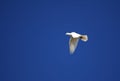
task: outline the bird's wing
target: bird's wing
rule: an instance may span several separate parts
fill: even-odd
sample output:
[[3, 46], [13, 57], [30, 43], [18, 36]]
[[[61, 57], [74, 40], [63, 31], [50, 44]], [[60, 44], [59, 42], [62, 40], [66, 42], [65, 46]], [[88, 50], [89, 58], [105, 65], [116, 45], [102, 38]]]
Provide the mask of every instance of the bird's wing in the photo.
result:
[[75, 38], [71, 37], [69, 41], [69, 45], [70, 53], [73, 54], [77, 46], [79, 39], [80, 38]]

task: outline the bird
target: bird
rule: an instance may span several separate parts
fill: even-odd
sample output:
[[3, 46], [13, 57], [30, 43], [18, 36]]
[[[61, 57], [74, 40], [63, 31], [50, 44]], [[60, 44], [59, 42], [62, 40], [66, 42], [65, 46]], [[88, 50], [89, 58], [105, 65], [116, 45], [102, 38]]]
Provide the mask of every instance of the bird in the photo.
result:
[[79, 39], [85, 42], [89, 41], [88, 40], [88, 36], [86, 35], [82, 35], [78, 33], [74, 32], [68, 33], [67, 31], [66, 35], [70, 36], [69, 42], [69, 46], [70, 54], [73, 54], [74, 53], [79, 41]]

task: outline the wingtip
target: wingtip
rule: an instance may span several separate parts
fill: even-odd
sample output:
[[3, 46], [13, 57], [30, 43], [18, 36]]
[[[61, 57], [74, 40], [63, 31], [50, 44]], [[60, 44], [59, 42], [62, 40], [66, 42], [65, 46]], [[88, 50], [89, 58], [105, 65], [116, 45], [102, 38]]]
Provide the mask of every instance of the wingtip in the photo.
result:
[[70, 55], [73, 55], [74, 53], [75, 52], [71, 52], [70, 50]]

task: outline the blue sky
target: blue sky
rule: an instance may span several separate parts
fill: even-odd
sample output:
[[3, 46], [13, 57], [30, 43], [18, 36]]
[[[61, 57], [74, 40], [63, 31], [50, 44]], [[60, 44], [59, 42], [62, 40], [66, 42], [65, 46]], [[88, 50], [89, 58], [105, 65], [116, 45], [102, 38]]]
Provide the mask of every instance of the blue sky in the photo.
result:
[[[1, 36], [0, 45], [0, 50], [1, 48], [0, 55], [0, 80], [3, 81], [120, 81], [120, 52], [120, 42], [119, 44], [120, 38], [119, 36], [120, 32], [120, 9], [119, 11], [120, 6], [118, 0], [63, 0], [65, 1], [59, 0], [47, 0], [49, 1], [35, 0], [36, 1], [31, 0], [17, 1], [5, 0], [0, 2], [0, 38]], [[73, 31], [77, 32], [81, 34], [87, 34], [89, 38], [88, 42], [84, 43], [85, 42], [80, 41], [76, 50], [74, 54], [72, 55], [69, 54], [69, 49], [68, 45], [69, 37], [64, 35], [67, 32], [71, 32]]]

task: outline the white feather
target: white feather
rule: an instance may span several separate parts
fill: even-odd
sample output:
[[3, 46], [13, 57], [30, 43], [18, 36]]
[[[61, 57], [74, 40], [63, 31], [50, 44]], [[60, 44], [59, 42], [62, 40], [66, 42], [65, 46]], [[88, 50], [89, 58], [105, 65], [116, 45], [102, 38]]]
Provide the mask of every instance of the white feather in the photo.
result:
[[88, 40], [88, 36], [86, 35], [82, 35], [75, 32], [70, 32], [72, 33], [66, 33], [66, 35], [70, 36], [69, 44], [70, 54], [73, 54], [78, 44], [79, 40], [80, 39], [85, 42]]
[[78, 44], [79, 39], [77, 38], [75, 38], [71, 37], [69, 41], [69, 44], [70, 54], [73, 54]]

